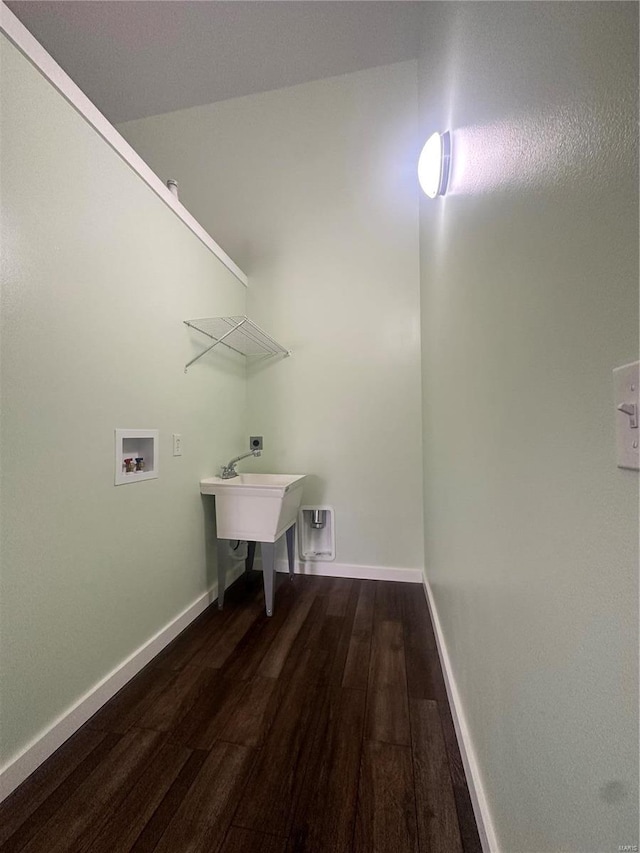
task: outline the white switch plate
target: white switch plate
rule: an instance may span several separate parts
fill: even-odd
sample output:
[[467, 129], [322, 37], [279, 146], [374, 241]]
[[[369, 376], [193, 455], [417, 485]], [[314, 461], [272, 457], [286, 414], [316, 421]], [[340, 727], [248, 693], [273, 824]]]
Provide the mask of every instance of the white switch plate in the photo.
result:
[[618, 467], [639, 470], [640, 466], [640, 426], [632, 427], [633, 419], [631, 414], [621, 411], [619, 407], [624, 406], [628, 409], [635, 406], [635, 423], [638, 424], [639, 394], [639, 361], [616, 368], [613, 372], [614, 382], [614, 398], [616, 425], [617, 463]]
[[182, 438], [181, 434], [173, 434], [173, 456], [182, 456]]

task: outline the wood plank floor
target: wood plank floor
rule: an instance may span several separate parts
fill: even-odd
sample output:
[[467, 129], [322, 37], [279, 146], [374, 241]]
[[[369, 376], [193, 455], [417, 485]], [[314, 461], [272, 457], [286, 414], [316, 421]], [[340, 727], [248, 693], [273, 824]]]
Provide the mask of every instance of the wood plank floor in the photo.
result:
[[273, 618], [264, 615], [260, 573], [248, 573], [228, 591], [223, 612], [212, 605], [0, 806], [0, 850], [7, 853], [120, 853], [141, 851], [224, 853], [481, 853], [480, 845], [423, 591], [419, 585], [296, 576], [280, 579]]

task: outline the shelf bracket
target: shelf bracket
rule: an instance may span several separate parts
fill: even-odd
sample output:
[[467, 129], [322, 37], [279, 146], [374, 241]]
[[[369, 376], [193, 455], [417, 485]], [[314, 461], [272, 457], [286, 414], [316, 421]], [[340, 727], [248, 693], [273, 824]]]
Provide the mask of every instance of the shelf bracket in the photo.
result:
[[[220, 338], [214, 339], [214, 343], [212, 344], [197, 355], [186, 364], [184, 370], [186, 375], [188, 368], [220, 343], [224, 342], [225, 338], [237, 331], [248, 319], [244, 318], [223, 335]], [[209, 337], [214, 337], [199, 329], [187, 321], [184, 323], [191, 328], [193, 328]]]

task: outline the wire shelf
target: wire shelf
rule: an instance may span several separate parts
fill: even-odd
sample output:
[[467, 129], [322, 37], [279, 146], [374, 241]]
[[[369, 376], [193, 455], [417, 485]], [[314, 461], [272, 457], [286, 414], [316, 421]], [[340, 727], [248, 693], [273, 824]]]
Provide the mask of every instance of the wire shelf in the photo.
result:
[[214, 341], [202, 352], [186, 364], [185, 370], [217, 345], [221, 344], [234, 351], [246, 357], [267, 357], [279, 355], [286, 356], [290, 355], [290, 351], [276, 341], [245, 315], [235, 316], [204, 318], [184, 321], [187, 326], [196, 330]]

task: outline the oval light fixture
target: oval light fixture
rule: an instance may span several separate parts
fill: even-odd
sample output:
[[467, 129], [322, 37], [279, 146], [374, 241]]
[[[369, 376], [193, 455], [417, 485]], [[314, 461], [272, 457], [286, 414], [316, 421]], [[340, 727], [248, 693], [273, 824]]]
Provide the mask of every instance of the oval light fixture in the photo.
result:
[[426, 195], [430, 198], [445, 194], [448, 186], [450, 168], [451, 148], [451, 140], [449, 130], [441, 134], [437, 132], [431, 135], [425, 144], [420, 155], [418, 163], [418, 178], [421, 186]]

